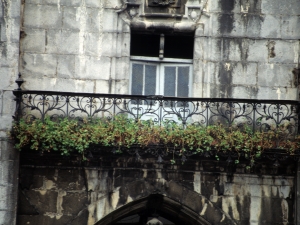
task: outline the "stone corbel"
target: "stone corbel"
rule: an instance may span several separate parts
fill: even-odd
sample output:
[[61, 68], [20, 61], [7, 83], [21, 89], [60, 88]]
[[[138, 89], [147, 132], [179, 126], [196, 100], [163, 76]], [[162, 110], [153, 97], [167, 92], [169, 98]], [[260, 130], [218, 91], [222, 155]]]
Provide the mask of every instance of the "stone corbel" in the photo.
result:
[[201, 12], [201, 7], [199, 6], [186, 6], [187, 17], [194, 22], [195, 22], [200, 18]]
[[188, 1], [185, 6], [185, 18], [194, 21], [192, 22], [197, 22], [200, 18], [202, 14], [205, 14], [204, 10], [208, 0], [200, 0], [196, 1]]
[[141, 4], [140, 0], [123, 0], [122, 5], [121, 7], [116, 10], [117, 13], [121, 13], [125, 11], [126, 11], [131, 18], [132, 18], [138, 15], [140, 10], [140, 8], [139, 10]]

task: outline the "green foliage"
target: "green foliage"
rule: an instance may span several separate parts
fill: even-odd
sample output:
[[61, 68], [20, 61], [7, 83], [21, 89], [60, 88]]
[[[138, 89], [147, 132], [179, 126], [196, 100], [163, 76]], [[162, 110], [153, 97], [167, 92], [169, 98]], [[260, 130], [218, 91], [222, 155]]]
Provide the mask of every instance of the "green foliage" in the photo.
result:
[[[289, 154], [293, 154], [296, 149], [299, 149], [300, 138], [298, 137], [294, 140], [285, 140], [277, 142], [284, 133], [281, 129], [265, 132], [252, 132], [248, 130], [242, 130], [231, 128], [226, 128], [220, 125], [204, 127], [193, 125], [188, 125], [184, 130], [181, 125], [173, 123], [167, 123], [163, 126], [158, 126], [152, 121], [135, 120], [120, 116], [116, 116], [111, 120], [103, 119], [78, 121], [80, 120], [63, 118], [56, 121], [47, 118], [43, 121], [39, 120], [29, 121], [22, 119], [13, 125], [13, 131], [11, 135], [16, 141], [15, 147], [20, 150], [28, 147], [33, 150], [48, 151], [58, 151], [63, 155], [69, 155], [73, 152], [83, 154], [92, 145], [114, 146], [118, 148], [125, 147], [129, 148], [135, 146], [146, 147], [150, 145], [161, 145], [167, 148], [179, 149], [183, 153], [187, 150], [191, 151], [195, 154], [213, 150], [219, 151], [233, 151], [244, 154], [252, 162], [261, 156], [265, 149], [280, 148], [284, 150]], [[234, 161], [239, 164], [239, 159]], [[218, 154], [215, 159], [219, 160]], [[175, 162], [173, 158], [171, 162]]]

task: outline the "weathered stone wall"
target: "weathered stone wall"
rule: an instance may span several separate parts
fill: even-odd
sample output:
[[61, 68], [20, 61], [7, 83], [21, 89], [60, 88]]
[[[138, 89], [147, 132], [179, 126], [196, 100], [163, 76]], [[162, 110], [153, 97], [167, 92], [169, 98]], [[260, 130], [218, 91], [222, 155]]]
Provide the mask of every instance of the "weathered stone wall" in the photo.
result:
[[253, 98], [264, 99], [297, 99], [297, 92], [296, 81], [292, 72], [299, 64], [299, 41], [300, 37], [299, 26], [300, 22], [299, 17], [300, 1], [254, 0], [232, 0], [212, 1], [208, 0], [206, 7], [206, 13], [202, 16], [200, 21], [203, 25], [203, 32], [196, 35], [196, 45], [199, 44], [200, 51], [195, 53], [195, 71], [199, 71], [199, 75], [195, 76], [203, 79], [196, 82], [200, 84], [204, 96], [225, 97]]
[[[267, 169], [269, 165], [262, 163], [263, 167], [256, 171], [260, 174], [246, 174], [241, 164], [234, 174], [226, 172], [226, 165], [215, 161], [207, 161], [189, 162], [183, 165], [170, 165], [167, 160], [162, 164], [156, 164], [156, 158], [146, 158], [138, 163], [130, 157], [100, 158], [101, 167], [97, 168], [85, 165], [81, 167], [53, 167], [56, 163], [48, 156], [44, 156], [40, 162], [29, 163], [24, 161], [20, 171], [19, 225], [32, 224], [41, 224], [45, 225], [56, 224], [71, 224], [94, 225], [110, 213], [127, 205], [124, 210], [127, 214], [138, 208], [141, 200], [152, 194], [157, 194], [174, 201], [174, 205], [169, 205], [179, 215], [172, 215], [179, 218], [185, 212], [184, 208], [189, 209], [199, 217], [213, 225], [230, 224], [244, 225], [251, 224], [294, 224], [294, 173], [295, 167], [283, 167], [287, 173], [280, 175], [276, 172], [272, 175], [266, 175], [263, 168]], [[101, 225], [110, 223], [112, 219], [117, 218], [122, 213], [117, 213], [106, 219]], [[42, 166], [42, 164], [52, 164], [52, 167]], [[32, 155], [26, 158], [34, 161]], [[62, 164], [58, 160], [56, 164]]]
[[[130, 37], [128, 25], [123, 22], [113, 8], [120, 4], [119, 1], [86, 0], [66, 1], [46, 1], [26, 0], [24, 3], [24, 13], [22, 25], [21, 54], [21, 72], [27, 82], [23, 85], [27, 89], [52, 90], [83, 92], [106, 93], [127, 93], [127, 87], [123, 88], [125, 82], [127, 85], [129, 62], [129, 49]], [[125, 81], [119, 82], [124, 79]]]
[[[129, 73], [130, 25], [145, 22], [153, 28], [159, 24], [172, 23], [176, 30], [183, 31], [188, 25], [196, 28], [195, 35], [194, 56], [193, 93], [194, 97], [229, 97], [271, 99], [297, 99], [297, 79], [291, 71], [299, 66], [299, 42], [300, 36], [299, 27], [300, 21], [299, 17], [300, 5], [299, 1], [291, 0], [284, 1], [276, 0], [219, 0], [187, 1], [187, 11], [182, 20], [149, 18], [141, 16], [143, 6], [135, 7], [133, 12], [126, 10], [117, 14], [117, 9], [122, 8], [122, 1], [88, 0], [65, 1], [27, 0], [23, 2], [24, 12], [22, 27], [21, 56], [21, 71], [26, 81], [25, 89], [33, 89], [104, 93], [129, 93]], [[191, 14], [195, 7], [198, 16], [192, 19]]]
[[18, 171], [18, 152], [14, 149], [12, 144], [7, 138], [7, 132], [11, 129], [12, 119], [12, 115], [14, 114], [15, 104], [12, 90], [16, 87], [14, 82], [17, 78], [19, 62], [19, 44], [20, 22], [20, 8], [21, 4], [19, 0], [2, 0], [0, 3], [0, 225], [11, 225], [15, 224], [18, 182], [17, 183]]

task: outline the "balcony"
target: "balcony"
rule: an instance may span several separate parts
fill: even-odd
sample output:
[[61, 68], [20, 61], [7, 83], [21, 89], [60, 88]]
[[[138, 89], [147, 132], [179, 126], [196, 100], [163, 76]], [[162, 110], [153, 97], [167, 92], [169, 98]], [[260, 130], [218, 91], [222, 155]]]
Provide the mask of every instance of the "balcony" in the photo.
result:
[[[157, 96], [148, 96], [105, 94], [75, 93], [67, 92], [40, 91], [15, 90], [13, 93], [16, 97], [17, 109], [14, 117], [17, 122], [22, 118], [28, 121], [39, 120], [43, 121], [47, 118], [57, 121], [58, 118], [65, 118], [76, 119], [80, 121], [85, 119], [89, 121], [105, 118], [108, 121], [112, 121], [119, 115], [137, 122], [143, 120], [151, 121], [152, 126], [167, 127], [171, 124], [175, 124], [183, 130], [191, 126], [201, 127], [205, 129], [214, 126], [220, 126], [224, 129], [229, 132], [238, 130], [242, 132], [254, 133], [259, 132], [263, 134], [270, 132], [274, 134], [268, 148], [258, 149], [260, 155], [256, 157], [260, 159], [266, 158], [270, 159], [276, 165], [285, 160], [298, 160], [300, 153], [298, 147], [291, 152], [287, 143], [297, 142], [292, 146], [298, 146], [299, 116], [299, 110], [300, 104], [298, 101], [272, 100], [236, 99], [208, 98], [184, 98]], [[160, 142], [151, 144], [142, 147], [138, 145], [124, 146], [118, 146], [119, 149], [132, 155], [138, 160], [145, 154], [150, 154], [156, 156], [161, 163], [168, 155], [176, 155], [180, 160], [185, 161], [189, 158], [195, 157], [210, 158], [224, 158], [227, 163], [231, 163], [239, 159], [245, 158], [249, 161], [249, 155], [244, 152], [230, 149], [223, 150], [213, 146], [208, 150], [201, 150], [196, 153], [187, 147], [183, 152], [181, 146], [169, 146]], [[94, 145], [85, 151], [86, 156], [91, 155], [99, 154], [99, 149], [108, 149], [109, 152], [116, 152], [116, 145], [109, 148], [99, 145]]]

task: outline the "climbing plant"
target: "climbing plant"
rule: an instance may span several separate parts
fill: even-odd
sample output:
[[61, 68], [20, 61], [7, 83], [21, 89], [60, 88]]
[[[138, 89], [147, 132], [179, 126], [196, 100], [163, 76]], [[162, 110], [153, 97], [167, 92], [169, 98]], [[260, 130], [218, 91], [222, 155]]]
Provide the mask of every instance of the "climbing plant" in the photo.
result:
[[179, 124], [167, 122], [162, 126], [158, 126], [151, 120], [147, 121], [130, 119], [126, 117], [118, 116], [112, 119], [85, 119], [81, 120], [64, 118], [53, 120], [48, 117], [43, 120], [36, 119], [32, 121], [23, 119], [14, 124], [12, 129], [11, 136], [15, 141], [15, 147], [19, 150], [26, 148], [33, 150], [46, 151], [56, 151], [61, 153], [61, 155], [69, 155], [75, 153], [83, 154], [93, 145], [111, 146], [120, 150], [122, 148], [129, 148], [133, 146], [138, 146], [142, 148], [152, 145], [159, 145], [167, 148], [180, 149], [183, 155], [186, 150], [195, 154], [212, 151], [217, 152], [223, 152], [230, 151], [242, 154], [253, 161], [260, 156], [267, 149], [280, 149], [286, 153], [292, 155], [300, 146], [300, 137], [298, 136], [292, 139], [281, 138], [285, 135], [284, 129], [271, 129], [265, 132], [253, 132], [249, 129], [239, 129], [236, 127], [227, 128], [221, 125], [215, 125], [204, 127], [197, 125], [189, 125], [184, 128]]

